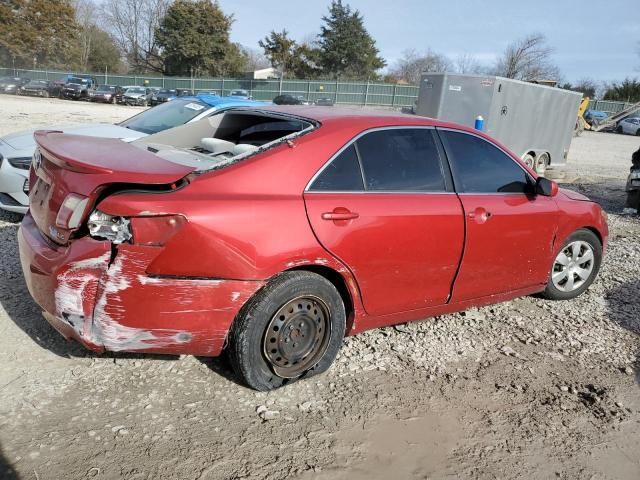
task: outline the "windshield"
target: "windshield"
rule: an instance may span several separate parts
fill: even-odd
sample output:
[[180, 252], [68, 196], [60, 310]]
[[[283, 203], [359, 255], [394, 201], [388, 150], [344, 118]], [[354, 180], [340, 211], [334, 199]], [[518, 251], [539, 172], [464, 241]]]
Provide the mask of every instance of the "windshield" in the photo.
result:
[[68, 83], [81, 84], [87, 83], [87, 80], [82, 78], [75, 77], [71, 77], [68, 81]]
[[47, 82], [46, 81], [38, 80], [36, 81], [32, 81], [26, 86], [37, 87], [42, 86], [46, 86], [47, 84]]
[[176, 90], [170, 89], [163, 89], [159, 91], [159, 94], [164, 94], [168, 95], [171, 94], [175, 95], [176, 94]]
[[113, 86], [105, 85], [101, 85], [103, 86], [99, 86], [97, 90], [99, 92], [111, 92], [115, 91], [115, 87]]
[[152, 134], [187, 123], [201, 113], [210, 107], [205, 103], [194, 100], [174, 100], [154, 107], [120, 123], [121, 126], [134, 130], [148, 134]]
[[144, 88], [139, 87], [133, 87], [135, 88], [130, 88], [125, 92], [128, 94], [132, 94], [130, 93], [137, 94], [141, 94], [145, 93], [145, 92]]

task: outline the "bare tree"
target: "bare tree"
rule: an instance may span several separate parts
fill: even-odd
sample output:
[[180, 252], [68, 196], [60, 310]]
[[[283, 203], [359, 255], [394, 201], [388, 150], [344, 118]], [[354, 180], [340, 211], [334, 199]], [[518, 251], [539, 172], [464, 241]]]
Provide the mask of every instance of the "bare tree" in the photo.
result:
[[116, 39], [121, 49], [126, 54], [126, 58], [131, 68], [138, 71], [162, 71], [162, 65], [156, 41], [155, 32], [172, 0], [104, 0], [101, 9], [101, 16], [106, 27]]
[[390, 75], [396, 79], [415, 84], [419, 83], [421, 74], [425, 72], [440, 72], [451, 71], [453, 67], [451, 60], [446, 56], [427, 50], [426, 52], [420, 53], [414, 50], [405, 50], [400, 58], [390, 72]]
[[551, 56], [554, 50], [547, 43], [546, 37], [542, 34], [538, 33], [533, 33], [509, 45], [501, 57], [497, 60], [494, 73], [501, 76], [520, 80], [549, 79], [557, 79], [559, 76], [559, 68], [551, 62]]
[[96, 7], [92, 0], [75, 0], [74, 4], [76, 16], [76, 21], [79, 27], [78, 39], [79, 41], [79, 61], [80, 67], [84, 70], [86, 70], [92, 47], [91, 43], [92, 41], [91, 29], [95, 24], [95, 11]]
[[244, 46], [240, 47], [242, 53], [246, 59], [246, 66], [247, 70], [252, 71], [258, 70], [270, 67], [270, 63], [267, 57], [260, 51], [256, 49], [250, 47]]
[[485, 69], [477, 60], [473, 55], [467, 53], [463, 53], [465, 54], [458, 55], [455, 60], [455, 69], [458, 73], [465, 74], [475, 74], [482, 73]]

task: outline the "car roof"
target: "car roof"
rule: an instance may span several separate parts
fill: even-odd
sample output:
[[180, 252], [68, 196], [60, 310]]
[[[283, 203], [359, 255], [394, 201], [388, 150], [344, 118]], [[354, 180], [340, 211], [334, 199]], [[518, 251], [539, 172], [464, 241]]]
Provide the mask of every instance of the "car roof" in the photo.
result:
[[223, 97], [211, 95], [201, 95], [197, 96], [188, 96], [180, 97], [181, 100], [190, 100], [203, 102], [212, 107], [233, 106], [256, 106], [258, 107], [271, 105], [269, 103], [260, 101], [244, 99], [243, 98], [227, 96]]
[[454, 126], [457, 128], [460, 126], [426, 117], [408, 114], [403, 114], [396, 111], [375, 110], [371, 109], [343, 107], [336, 107], [326, 108], [315, 106], [297, 106], [275, 105], [273, 106], [261, 107], [261, 110], [266, 110], [278, 113], [282, 113], [306, 118], [326, 125], [331, 124], [359, 122], [363, 126], [370, 128], [377, 126], [396, 125], [400, 126], [407, 125], [430, 126]]

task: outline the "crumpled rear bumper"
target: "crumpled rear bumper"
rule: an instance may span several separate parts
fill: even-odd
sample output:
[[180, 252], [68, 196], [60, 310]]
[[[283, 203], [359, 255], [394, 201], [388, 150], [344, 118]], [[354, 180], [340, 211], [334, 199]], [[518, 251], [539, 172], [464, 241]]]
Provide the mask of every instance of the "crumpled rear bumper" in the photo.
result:
[[92, 351], [119, 351], [218, 356], [223, 349], [230, 326], [241, 307], [265, 282], [259, 281], [179, 279], [149, 277], [144, 270], [159, 252], [159, 247], [143, 247], [123, 244], [113, 251], [110, 243], [86, 238], [77, 239], [66, 247], [57, 246], [43, 237], [28, 213], [19, 230], [18, 236], [22, 268], [29, 291], [37, 303], [43, 308], [45, 319], [66, 338], [76, 340]]

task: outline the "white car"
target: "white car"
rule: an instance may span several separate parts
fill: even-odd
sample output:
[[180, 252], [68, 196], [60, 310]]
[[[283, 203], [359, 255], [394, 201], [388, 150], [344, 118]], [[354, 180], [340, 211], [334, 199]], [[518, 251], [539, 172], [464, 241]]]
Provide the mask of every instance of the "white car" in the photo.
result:
[[[47, 129], [61, 131], [74, 134], [98, 137], [119, 138], [125, 141], [130, 141], [174, 127], [199, 120], [214, 113], [231, 108], [266, 105], [268, 103], [242, 99], [225, 97], [201, 96], [203, 97], [184, 97], [165, 103], [144, 111], [116, 125], [110, 124], [89, 124]], [[28, 211], [29, 171], [32, 158], [36, 145], [33, 134], [37, 129], [13, 133], [0, 138], [0, 209], [23, 214]]]
[[640, 118], [636, 117], [628, 117], [619, 122], [616, 131], [619, 133], [635, 135], [640, 136]]

